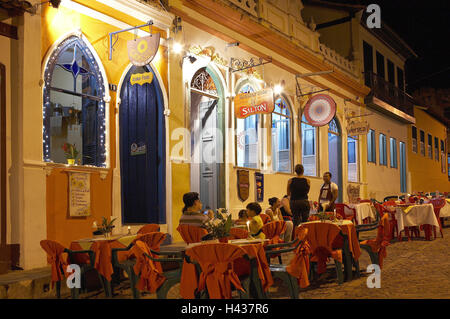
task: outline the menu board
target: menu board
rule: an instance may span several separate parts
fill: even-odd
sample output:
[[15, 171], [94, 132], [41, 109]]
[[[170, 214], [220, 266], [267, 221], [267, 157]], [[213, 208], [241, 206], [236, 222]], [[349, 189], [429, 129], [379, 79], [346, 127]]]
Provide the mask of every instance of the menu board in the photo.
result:
[[69, 200], [70, 216], [74, 217], [87, 216], [91, 216], [90, 190], [90, 173], [69, 172]]

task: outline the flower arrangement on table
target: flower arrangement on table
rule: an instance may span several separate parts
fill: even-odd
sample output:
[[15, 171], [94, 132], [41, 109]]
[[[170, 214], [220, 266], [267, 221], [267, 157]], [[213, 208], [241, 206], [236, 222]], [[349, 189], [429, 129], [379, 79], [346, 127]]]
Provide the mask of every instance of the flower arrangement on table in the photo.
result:
[[[102, 225], [97, 227], [97, 231], [102, 234], [106, 237], [109, 237], [111, 233], [113, 228], [115, 227], [113, 224], [116, 219], [116, 218], [113, 219], [108, 222], [108, 220], [104, 217], [102, 217]], [[96, 223], [93, 224], [96, 225]]]
[[323, 212], [309, 216], [308, 221], [319, 221], [319, 220], [323, 222], [327, 220], [334, 221], [338, 219], [342, 219], [342, 216], [338, 215], [335, 216], [333, 212]]
[[229, 213], [227, 209], [219, 209], [214, 213], [214, 218], [205, 224], [206, 228], [211, 236], [213, 238], [225, 241], [226, 237], [230, 235], [229, 233], [232, 226], [232, 222], [231, 213]]
[[75, 144], [73, 144], [65, 142], [62, 147], [63, 151], [64, 149], [65, 156], [69, 164], [74, 164], [79, 152], [78, 151], [75, 146]]

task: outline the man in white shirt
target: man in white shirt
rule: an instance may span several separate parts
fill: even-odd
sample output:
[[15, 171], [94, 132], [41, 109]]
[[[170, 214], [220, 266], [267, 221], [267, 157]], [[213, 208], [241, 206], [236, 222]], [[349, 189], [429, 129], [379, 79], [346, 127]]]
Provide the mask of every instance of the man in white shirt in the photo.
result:
[[335, 183], [331, 182], [331, 180], [332, 174], [329, 172], [325, 172], [323, 176], [324, 183], [321, 188], [318, 201], [319, 203], [319, 211], [333, 211], [335, 208], [335, 202], [338, 197], [338, 187]]

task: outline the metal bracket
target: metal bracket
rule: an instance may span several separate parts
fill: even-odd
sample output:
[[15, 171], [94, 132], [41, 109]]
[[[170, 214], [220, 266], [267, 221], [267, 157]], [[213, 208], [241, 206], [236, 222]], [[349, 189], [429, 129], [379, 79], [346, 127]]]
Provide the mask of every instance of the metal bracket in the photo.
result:
[[231, 58], [230, 63], [230, 68], [232, 73], [241, 71], [259, 66], [273, 62], [271, 57], [269, 57], [266, 62], [265, 60], [264, 62], [264, 58], [251, 58], [248, 60], [243, 59], [243, 60]]
[[[133, 27], [109, 33], [109, 60], [112, 60], [112, 56], [114, 49], [114, 47], [118, 40], [118, 36], [117, 34], [134, 30], [153, 25], [153, 21], [151, 19], [149, 22], [143, 25]], [[112, 38], [114, 37], [112, 36], [117, 36], [113, 44], [113, 42]], [[150, 35], [152, 34], [150, 30]]]
[[334, 70], [328, 70], [326, 71], [315, 72], [311, 73], [299, 74], [296, 75], [296, 95], [299, 100], [300, 100], [301, 97], [307, 95], [330, 90], [329, 88], [304, 94], [302, 92], [300, 84], [298, 80], [300, 78], [318, 75], [328, 74], [334, 72]]

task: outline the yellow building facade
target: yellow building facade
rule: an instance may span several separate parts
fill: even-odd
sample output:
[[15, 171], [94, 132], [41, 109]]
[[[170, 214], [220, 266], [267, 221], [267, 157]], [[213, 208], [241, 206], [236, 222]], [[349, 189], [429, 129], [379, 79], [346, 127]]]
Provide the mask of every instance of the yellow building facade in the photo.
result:
[[416, 120], [415, 125], [411, 125], [408, 130], [408, 139], [409, 177], [411, 181], [411, 192], [416, 193], [421, 192], [425, 193], [438, 191], [442, 193], [450, 191], [450, 182], [448, 178], [447, 130], [444, 124], [437, 120], [425, 111], [424, 107], [414, 106], [414, 113]]
[[[367, 197], [369, 184], [365, 160], [367, 145], [364, 137], [349, 142], [347, 131], [347, 116], [349, 108], [359, 113], [369, 89], [361, 82], [354, 64], [334, 54], [319, 41], [319, 34], [302, 19], [300, 2], [284, 1], [261, 1], [250, 9], [240, 6], [240, 1], [169, 1], [169, 7], [163, 8], [153, 3], [119, 0], [63, 0], [58, 9], [44, 4], [35, 15], [25, 13], [18, 24], [19, 41], [0, 39], [10, 50], [0, 53], [1, 63], [7, 66], [7, 169], [10, 175], [7, 184], [7, 244], [19, 250], [18, 266], [29, 269], [47, 265], [45, 255], [39, 244], [41, 239], [53, 239], [68, 247], [72, 241], [92, 236], [94, 222], [100, 223], [102, 218], [116, 218], [114, 233], [136, 232], [145, 222], [139, 221], [144, 214], [134, 202], [141, 203], [144, 196], [159, 202], [153, 213], [154, 221], [176, 241], [182, 240], [176, 230], [183, 206], [182, 197], [185, 192], [197, 191], [211, 208], [227, 207], [236, 217], [239, 210], [257, 199], [255, 175], [264, 174], [263, 210], [267, 207], [269, 197], [282, 197], [286, 192], [287, 180], [292, 177], [295, 164], [304, 163], [311, 181], [310, 200], [317, 200], [324, 172], [332, 170], [341, 191], [341, 201], [348, 201], [348, 185], [360, 187], [361, 197]], [[74, 141], [74, 124], [69, 133], [53, 133], [67, 128], [60, 124], [59, 112], [83, 112], [85, 98], [98, 104], [98, 148], [95, 154], [96, 162], [85, 155], [77, 165], [67, 165], [61, 150], [62, 141]], [[143, 130], [154, 143], [137, 153], [124, 138], [126, 132], [131, 132], [148, 115], [137, 115], [132, 122], [123, 122], [128, 110], [137, 105], [128, 94], [133, 86], [131, 75], [152, 72], [156, 97], [147, 110], [156, 119]], [[253, 91], [280, 86], [282, 91], [274, 97], [278, 112], [258, 115], [246, 121], [236, 119], [233, 98], [242, 91]], [[161, 37], [158, 53], [150, 64], [141, 69], [132, 66], [127, 53], [127, 41], [150, 35], [149, 27], [122, 33], [113, 38], [114, 49], [110, 60], [110, 33], [146, 24], [150, 19], [153, 23], [151, 32]], [[338, 106], [333, 125], [314, 128], [302, 123], [302, 111], [307, 100], [318, 91], [332, 97]], [[90, 215], [75, 217], [70, 215], [70, 181], [73, 173], [88, 174], [90, 182]], [[144, 155], [151, 156], [158, 170], [154, 178], [146, 178], [142, 188], [139, 170], [131, 173], [123, 168]], [[238, 173], [241, 169], [249, 172], [249, 197], [242, 201], [238, 194]], [[55, 69], [71, 72], [74, 77], [74, 90], [62, 89], [65, 77], [56, 77]], [[248, 61], [252, 59], [270, 62], [252, 68], [236, 70], [239, 63], [233, 66], [232, 61]], [[78, 75], [91, 72], [98, 91], [90, 91], [93, 85], [78, 80]], [[124, 185], [137, 192], [148, 186], [138, 198], [124, 192]], [[300, 96], [297, 86], [297, 75], [320, 74], [299, 78]], [[252, 128], [256, 134], [249, 137], [245, 131]], [[211, 163], [204, 158], [204, 154], [214, 157]], [[70, 93], [70, 101], [60, 97]], [[85, 57], [78, 60], [76, 50]], [[53, 113], [47, 113], [51, 104]]]

